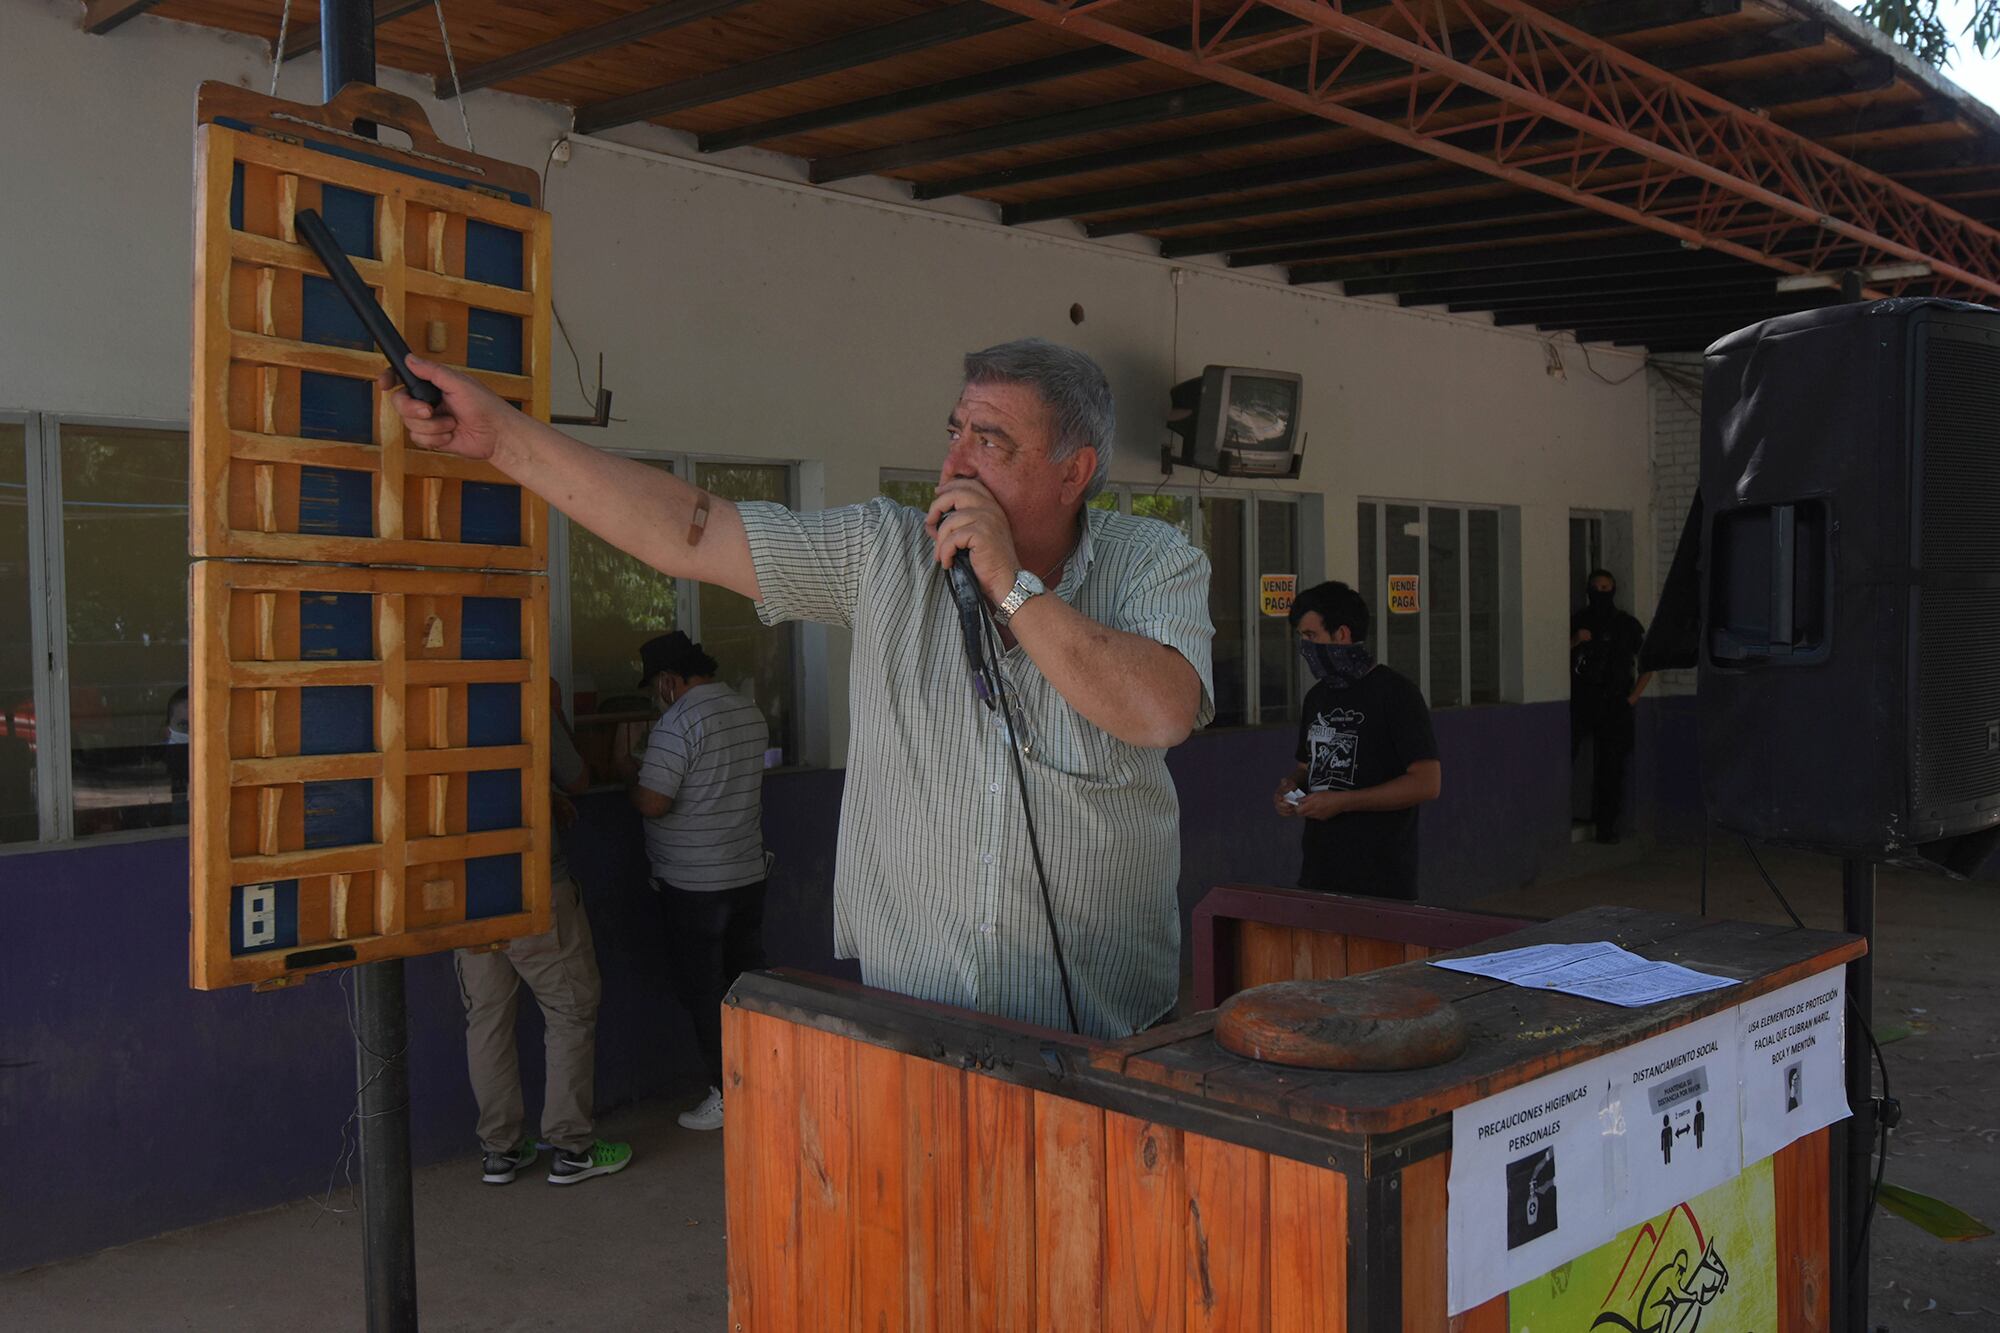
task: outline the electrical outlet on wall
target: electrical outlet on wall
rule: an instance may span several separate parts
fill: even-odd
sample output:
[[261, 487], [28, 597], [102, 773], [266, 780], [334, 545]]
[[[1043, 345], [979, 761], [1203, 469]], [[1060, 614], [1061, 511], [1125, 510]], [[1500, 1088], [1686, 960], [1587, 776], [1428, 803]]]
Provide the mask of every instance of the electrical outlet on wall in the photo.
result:
[[245, 948], [267, 947], [276, 943], [278, 889], [274, 883], [245, 886], [242, 901], [242, 940]]

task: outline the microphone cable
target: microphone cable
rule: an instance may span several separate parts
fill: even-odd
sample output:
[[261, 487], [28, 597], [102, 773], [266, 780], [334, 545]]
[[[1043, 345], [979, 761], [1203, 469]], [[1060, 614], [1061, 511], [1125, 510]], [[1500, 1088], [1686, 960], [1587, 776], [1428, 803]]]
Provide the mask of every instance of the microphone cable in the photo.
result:
[[[991, 682], [1007, 730], [1006, 741], [1022, 803], [1024, 818], [1037, 875], [1045, 919], [1060, 979], [1065, 1007], [1071, 1032], [1082, 1035], [1070, 977], [1053, 909], [1051, 892], [1034, 822], [1019, 744], [1019, 733], [1006, 687], [998, 632], [989, 615], [981, 613], [986, 653], [985, 672], [978, 679]], [[990, 711], [994, 706], [994, 699], [984, 699]]]

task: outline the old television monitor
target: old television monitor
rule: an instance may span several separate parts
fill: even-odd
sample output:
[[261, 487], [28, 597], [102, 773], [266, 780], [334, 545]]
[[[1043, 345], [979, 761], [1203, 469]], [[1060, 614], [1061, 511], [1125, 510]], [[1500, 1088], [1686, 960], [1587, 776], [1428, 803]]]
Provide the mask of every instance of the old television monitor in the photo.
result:
[[1177, 462], [1224, 476], [1251, 477], [1296, 477], [1299, 465], [1302, 376], [1286, 371], [1209, 365], [1201, 376], [1176, 385], [1172, 391], [1168, 426], [1182, 440]]

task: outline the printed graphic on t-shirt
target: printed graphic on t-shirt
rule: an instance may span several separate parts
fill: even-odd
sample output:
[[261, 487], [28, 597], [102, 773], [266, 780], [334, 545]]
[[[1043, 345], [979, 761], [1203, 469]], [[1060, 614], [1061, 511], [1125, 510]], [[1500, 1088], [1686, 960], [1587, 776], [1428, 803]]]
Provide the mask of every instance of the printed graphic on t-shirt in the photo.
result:
[[1353, 788], [1358, 760], [1359, 731], [1366, 717], [1360, 710], [1335, 709], [1317, 715], [1308, 727], [1307, 736], [1309, 755], [1308, 790], [1317, 791], [1333, 786]]

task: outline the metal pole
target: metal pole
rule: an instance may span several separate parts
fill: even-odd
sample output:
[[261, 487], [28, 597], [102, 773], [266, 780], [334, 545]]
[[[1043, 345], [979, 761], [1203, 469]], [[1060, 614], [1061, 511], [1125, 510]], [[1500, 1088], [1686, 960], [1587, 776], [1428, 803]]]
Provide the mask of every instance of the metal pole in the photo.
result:
[[[320, 12], [323, 97], [328, 101], [349, 82], [374, 83], [376, 75], [374, 12], [371, 0], [322, 0]], [[372, 135], [372, 130], [361, 130], [366, 134]]]
[[408, 1032], [403, 960], [398, 959], [357, 966], [355, 976], [361, 1199], [368, 1333], [413, 1333], [418, 1328], [414, 1250], [408, 1075], [404, 1057]]
[[[360, 965], [354, 969], [357, 1087], [367, 1328], [372, 1333], [413, 1333], [418, 1327], [415, 1273], [408, 1074], [405, 1060], [408, 1032], [404, 963], [399, 959]], [[373, 83], [376, 78], [374, 12], [372, 0], [320, 0], [322, 93], [329, 100], [348, 83]], [[375, 126], [362, 122], [354, 130], [372, 138]]]
[[[1852, 1115], [1845, 1125], [1836, 1198], [1841, 1201], [1836, 1262], [1841, 1265], [1836, 1326], [1852, 1333], [1867, 1333], [1870, 1257], [1860, 1246], [1871, 1207], [1872, 1159], [1878, 1125], [1870, 1064], [1871, 1052], [1864, 1025], [1872, 1021], [1872, 952], [1847, 965], [1846, 992], [1860, 1021], [1848, 1026], [1845, 1048], [1846, 1092]], [[1871, 862], [1849, 859], [1843, 861], [1843, 928], [1872, 942], [1876, 905], [1876, 866]]]

